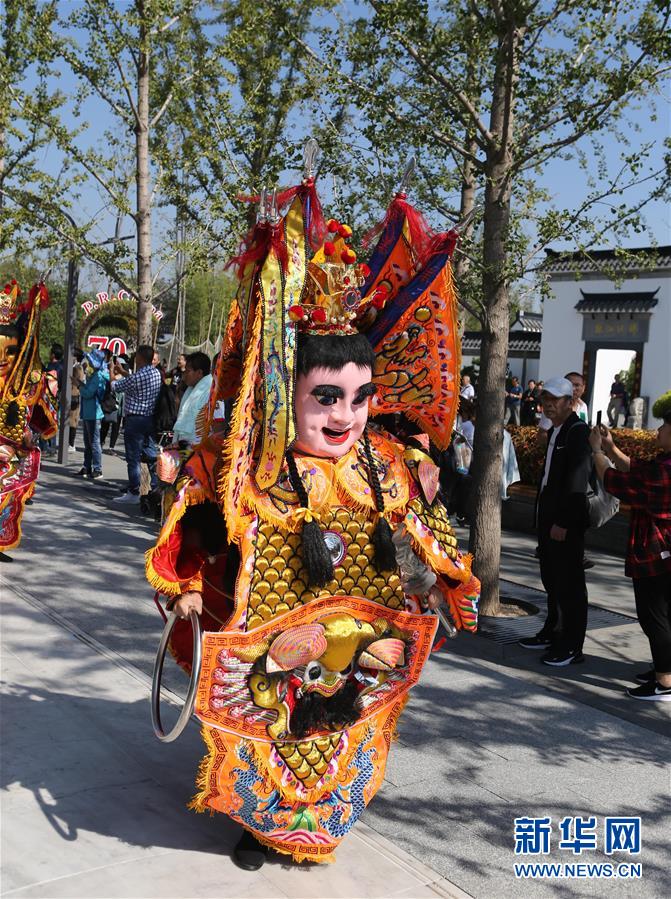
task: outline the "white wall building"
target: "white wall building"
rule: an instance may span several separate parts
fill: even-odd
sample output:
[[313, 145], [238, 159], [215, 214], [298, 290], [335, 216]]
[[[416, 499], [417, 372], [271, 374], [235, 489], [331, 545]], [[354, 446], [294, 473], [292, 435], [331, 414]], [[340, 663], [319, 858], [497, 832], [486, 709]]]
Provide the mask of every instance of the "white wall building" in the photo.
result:
[[[539, 377], [544, 380], [575, 370], [583, 373], [587, 383], [585, 397], [594, 421], [598, 410], [603, 410], [604, 423], [613, 375], [634, 365], [634, 388], [631, 395], [645, 397], [649, 407], [659, 395], [671, 389], [671, 246], [629, 250], [622, 256], [611, 250], [566, 254], [550, 251], [542, 269], [548, 278], [552, 296], [544, 302]], [[654, 266], [643, 262], [642, 257], [649, 257], [655, 253]], [[648, 417], [648, 427], [655, 427], [658, 423]]]

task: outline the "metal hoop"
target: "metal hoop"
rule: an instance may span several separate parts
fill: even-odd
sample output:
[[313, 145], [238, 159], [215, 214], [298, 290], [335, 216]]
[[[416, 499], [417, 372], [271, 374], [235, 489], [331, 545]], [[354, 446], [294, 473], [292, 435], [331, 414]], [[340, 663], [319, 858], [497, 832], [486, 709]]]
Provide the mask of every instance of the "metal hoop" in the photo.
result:
[[191, 609], [189, 616], [193, 634], [193, 660], [190, 681], [186, 698], [178, 719], [171, 731], [166, 734], [162, 727], [160, 711], [160, 693], [164, 660], [170, 637], [175, 624], [180, 618], [175, 612], [171, 613], [165, 624], [157, 652], [154, 665], [152, 684], [151, 710], [153, 730], [157, 738], [163, 742], [171, 742], [177, 739], [185, 729], [191, 717], [194, 708], [198, 683], [200, 676], [202, 660], [202, 635], [199, 615]]

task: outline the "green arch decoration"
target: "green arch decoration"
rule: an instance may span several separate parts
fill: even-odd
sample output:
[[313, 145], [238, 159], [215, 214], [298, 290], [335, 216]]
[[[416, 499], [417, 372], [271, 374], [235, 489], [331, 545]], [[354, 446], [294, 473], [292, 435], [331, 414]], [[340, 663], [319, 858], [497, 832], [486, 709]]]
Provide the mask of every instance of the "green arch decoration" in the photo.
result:
[[83, 317], [80, 323], [78, 331], [78, 345], [85, 350], [88, 337], [94, 329], [104, 324], [118, 327], [124, 331], [126, 335], [135, 338], [137, 331], [137, 302], [133, 299], [117, 299], [97, 305], [93, 311]]

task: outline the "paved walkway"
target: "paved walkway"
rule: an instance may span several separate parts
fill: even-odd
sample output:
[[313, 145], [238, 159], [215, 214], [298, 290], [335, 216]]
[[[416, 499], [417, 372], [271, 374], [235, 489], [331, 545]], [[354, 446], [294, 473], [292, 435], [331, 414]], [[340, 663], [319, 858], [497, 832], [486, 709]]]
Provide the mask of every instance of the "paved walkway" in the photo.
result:
[[243, 872], [233, 865], [229, 854], [240, 833], [224, 816], [195, 815], [185, 808], [192, 795], [195, 764], [203, 749], [195, 723], [177, 743], [163, 746], [152, 736], [149, 721], [150, 680], [126, 661], [25, 594], [18, 595], [4, 584], [2, 658], [4, 679], [2, 788], [3, 846], [2, 896], [22, 897], [106, 899], [110, 897], [226, 897], [233, 899], [280, 897], [456, 897], [463, 895], [441, 876], [362, 823], [338, 850], [337, 865], [291, 865], [276, 856], [259, 872]]
[[[41, 897], [281, 897], [502, 896], [668, 896], [670, 706], [638, 703], [623, 697], [624, 686], [647, 659], [647, 644], [634, 620], [588, 633], [586, 665], [548, 673], [535, 655], [464, 634], [434, 655], [403, 716], [382, 789], [341, 849], [335, 866], [297, 867], [274, 859], [255, 875], [238, 871], [228, 857], [236, 832], [225, 818], [194, 815], [186, 810], [201, 745], [195, 724], [175, 743], [164, 747], [150, 733], [148, 698], [151, 663], [161, 626], [142, 576], [142, 552], [154, 538], [155, 526], [132, 510], [111, 505], [109, 483], [80, 483], [48, 461], [34, 503], [26, 512], [24, 541], [12, 564], [0, 567], [5, 610], [2, 643], [5, 696], [3, 703], [3, 895]], [[600, 832], [605, 815], [643, 816], [642, 880], [516, 880], [513, 870], [514, 817], [552, 815], [554, 827], [564, 815], [597, 816]], [[591, 601], [632, 615], [630, 587], [618, 571], [622, 561], [601, 555], [589, 576]], [[532, 587], [538, 583], [532, 540], [505, 534], [504, 575]], [[557, 849], [555, 835], [551, 853], [533, 861], [611, 861], [600, 850], [576, 856]], [[122, 485], [123, 465], [105, 456], [105, 475]]]

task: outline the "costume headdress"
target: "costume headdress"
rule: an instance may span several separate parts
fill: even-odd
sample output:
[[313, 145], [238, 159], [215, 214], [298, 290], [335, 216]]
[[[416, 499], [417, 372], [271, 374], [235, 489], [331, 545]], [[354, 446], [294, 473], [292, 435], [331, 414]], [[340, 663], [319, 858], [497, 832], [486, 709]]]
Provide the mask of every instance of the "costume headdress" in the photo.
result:
[[13, 368], [4, 385], [0, 399], [16, 398], [24, 394], [29, 383], [37, 381], [41, 375], [41, 365], [38, 354], [39, 324], [42, 310], [49, 305], [49, 297], [45, 285], [41, 282], [33, 286], [24, 302], [20, 302], [22, 292], [16, 280], [6, 283], [0, 294], [0, 326], [17, 328], [19, 343], [19, 350]]
[[56, 429], [56, 417], [50, 401], [42, 387], [42, 366], [39, 357], [39, 325], [42, 311], [49, 303], [48, 291], [42, 282], [31, 288], [25, 301], [21, 302], [21, 290], [16, 280], [11, 280], [0, 292], [0, 328], [6, 334], [8, 328], [18, 339], [18, 353], [0, 391], [0, 434], [14, 440], [21, 441], [31, 408], [31, 425], [48, 437], [52, 436]]
[[0, 293], [0, 326], [15, 325], [18, 313], [18, 300], [21, 292], [17, 282], [14, 278], [12, 281], [6, 284]]
[[306, 156], [305, 177], [299, 186], [277, 194], [271, 206], [273, 216], [263, 211], [236, 260], [240, 284], [230, 315], [212, 395], [220, 398], [235, 385], [235, 403], [224, 455], [220, 492], [226, 518], [236, 515], [243, 480], [251, 474], [260, 491], [274, 488], [296, 436], [293, 409], [297, 333], [305, 332], [322, 336], [365, 333], [377, 356], [373, 379], [379, 389], [372, 402], [372, 413], [402, 412], [416, 422], [440, 448], [447, 448], [457, 408], [460, 358], [455, 292], [449, 263], [457, 234], [435, 235], [406, 200], [405, 191], [409, 170], [376, 233], [379, 237], [367, 264], [361, 264], [350, 244], [351, 228], [333, 219], [324, 223], [314, 184], [314, 149], [311, 145]]

